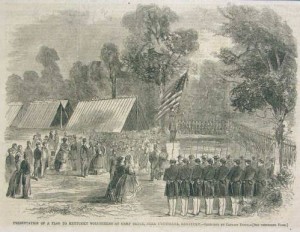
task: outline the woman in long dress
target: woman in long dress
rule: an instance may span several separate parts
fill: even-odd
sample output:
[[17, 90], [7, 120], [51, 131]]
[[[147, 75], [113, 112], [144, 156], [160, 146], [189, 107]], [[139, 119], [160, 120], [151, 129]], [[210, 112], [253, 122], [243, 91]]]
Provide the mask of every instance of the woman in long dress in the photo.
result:
[[122, 203], [135, 198], [136, 194], [140, 189], [140, 187], [136, 177], [132, 162], [132, 156], [128, 155], [125, 158], [125, 173], [119, 180], [116, 186], [116, 192], [115, 196], [117, 201]]
[[20, 195], [21, 193], [22, 188], [21, 175], [20, 168], [21, 160], [20, 153], [17, 153], [15, 157], [15, 165], [16, 169], [13, 173], [10, 179], [8, 189], [6, 195], [8, 197], [13, 197], [13, 199], [16, 195]]

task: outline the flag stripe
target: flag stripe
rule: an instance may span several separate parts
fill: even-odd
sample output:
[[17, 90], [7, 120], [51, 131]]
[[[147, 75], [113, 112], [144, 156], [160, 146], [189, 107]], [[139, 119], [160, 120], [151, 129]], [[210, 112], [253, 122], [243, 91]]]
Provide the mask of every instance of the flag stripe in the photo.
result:
[[[157, 116], [156, 120], [158, 120], [168, 112], [172, 109], [171, 108], [167, 108], [166, 110], [159, 115]], [[179, 106], [179, 102], [178, 101], [175, 105], [174, 104], [172, 108], [174, 109]]]
[[181, 95], [179, 96], [167, 105], [162, 109], [160, 111], [158, 114], [158, 116], [163, 113], [164, 113], [166, 109], [168, 109], [172, 108], [172, 106], [179, 102], [179, 101], [181, 97]]
[[178, 96], [182, 94], [182, 91], [180, 91], [177, 93], [175, 92], [172, 96], [159, 107], [159, 111], [160, 110], [163, 108], [173, 100], [178, 97]]

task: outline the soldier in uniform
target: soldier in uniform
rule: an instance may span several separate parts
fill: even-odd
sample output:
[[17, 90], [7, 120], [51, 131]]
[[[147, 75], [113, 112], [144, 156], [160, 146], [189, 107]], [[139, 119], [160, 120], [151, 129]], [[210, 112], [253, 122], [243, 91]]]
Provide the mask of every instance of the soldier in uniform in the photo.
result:
[[170, 161], [170, 167], [166, 169], [164, 175], [163, 180], [166, 181], [165, 194], [166, 197], [167, 195], [169, 211], [168, 214], [170, 216], [175, 216], [176, 210], [176, 203], [178, 195], [178, 190], [179, 192], [177, 179], [178, 175], [178, 168], [176, 165], [176, 160], [172, 159]]
[[183, 158], [180, 154], [177, 158], [177, 165], [179, 168], [183, 166]]
[[88, 161], [89, 157], [88, 158], [89, 154], [89, 150], [86, 143], [86, 138], [83, 138], [82, 143], [80, 150], [81, 166], [81, 173], [82, 177], [86, 177], [88, 173], [88, 165], [89, 159]]
[[192, 169], [191, 180], [191, 195], [193, 198], [193, 215], [199, 215], [200, 212], [201, 200], [203, 189], [203, 170], [200, 164], [201, 164], [201, 161], [198, 157], [195, 161], [195, 164]]
[[206, 214], [208, 215], [212, 214], [213, 209], [214, 191], [214, 182], [215, 170], [213, 166], [213, 161], [212, 159], [208, 159], [208, 165], [204, 168], [203, 172], [203, 176], [204, 184], [203, 183], [204, 189], [203, 194], [205, 198], [206, 206]]
[[243, 171], [245, 167], [245, 161], [244, 156], [240, 156], [240, 165], [238, 166], [240, 166]]
[[228, 175], [229, 183], [229, 194], [231, 198], [232, 208], [232, 214], [233, 216], [237, 216], [239, 208], [239, 204], [241, 193], [241, 179], [243, 172], [242, 168], [240, 166], [240, 160], [234, 160], [234, 167], [232, 167]]
[[254, 188], [254, 196], [259, 197], [261, 197], [264, 192], [266, 185], [267, 171], [264, 166], [264, 162], [261, 158], [259, 161], [258, 159], [258, 167], [257, 169], [254, 177], [255, 181]]
[[72, 168], [73, 171], [76, 171], [77, 169], [78, 152], [79, 149], [78, 148], [77, 138], [75, 134], [73, 137], [72, 145], [71, 143], [70, 148], [70, 156]]
[[214, 159], [213, 167], [216, 169], [220, 167], [220, 160], [218, 155], [216, 155], [212, 158]]
[[32, 167], [33, 165], [33, 152], [31, 146], [31, 142], [29, 141], [27, 141], [27, 146], [24, 151], [24, 155], [27, 154], [28, 160], [28, 161]]
[[258, 164], [257, 160], [255, 156], [252, 156], [251, 166], [256, 169]]
[[193, 168], [196, 164], [195, 160], [195, 156], [193, 155], [189, 155], [189, 164], [190, 168]]
[[227, 177], [229, 172], [229, 168], [226, 165], [226, 160], [224, 159], [220, 159], [221, 166], [220, 166], [216, 169], [215, 176], [215, 196], [218, 197], [219, 201], [219, 214], [220, 216], [224, 216], [226, 207], [226, 198], [228, 195], [228, 186]]
[[183, 164], [180, 169], [179, 167], [178, 173], [179, 191], [179, 195], [181, 198], [181, 214], [182, 216], [186, 216], [188, 211], [188, 200], [190, 196], [190, 186], [191, 170], [188, 165], [188, 159], [185, 158], [182, 160]]
[[252, 165], [252, 164], [251, 160], [246, 160], [245, 163], [246, 167], [245, 168], [241, 180], [242, 178], [242, 190], [243, 202], [247, 203], [245, 204], [250, 204], [251, 202], [251, 198], [253, 197], [254, 183], [255, 169]]
[[230, 170], [234, 165], [230, 155], [227, 155], [226, 160], [226, 165], [229, 169]]
[[203, 169], [204, 168], [207, 166], [207, 159], [205, 155], [202, 155], [201, 160], [202, 158], [201, 164]]
[[270, 158], [267, 162], [266, 168], [267, 172], [267, 177], [268, 179], [272, 179], [274, 176], [274, 167], [275, 169], [274, 164], [275, 161], [274, 158]]

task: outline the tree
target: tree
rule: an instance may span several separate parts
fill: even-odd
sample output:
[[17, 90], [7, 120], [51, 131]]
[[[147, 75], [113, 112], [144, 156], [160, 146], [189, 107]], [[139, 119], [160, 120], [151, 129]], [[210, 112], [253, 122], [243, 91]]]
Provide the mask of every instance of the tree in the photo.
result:
[[118, 49], [116, 45], [112, 43], [105, 43], [102, 48], [101, 51], [101, 57], [108, 71], [109, 78], [111, 82], [112, 92], [112, 98], [116, 98], [117, 90], [117, 76], [120, 72], [121, 63], [119, 59], [119, 54]]
[[39, 52], [36, 57], [36, 61], [39, 63], [43, 65], [44, 69], [41, 73], [41, 82], [43, 87], [46, 92], [47, 89], [48, 93], [48, 97], [55, 99], [60, 99], [64, 97], [64, 81], [62, 75], [60, 74], [60, 70], [58, 65], [57, 62], [59, 59], [59, 57], [55, 49], [47, 47], [48, 46], [42, 46], [39, 51]]
[[23, 91], [23, 81], [21, 77], [15, 74], [13, 74], [9, 76], [6, 83], [6, 88], [7, 102], [17, 102], [22, 101], [23, 98], [24, 100]]
[[[171, 31], [170, 27], [172, 23], [176, 22], [178, 18], [177, 14], [167, 7], [159, 8], [157, 5], [151, 4], [149, 5], [138, 5], [135, 12], [131, 12], [125, 15], [122, 20], [122, 24], [128, 29], [129, 33], [125, 46], [125, 52], [123, 57], [124, 63], [128, 68], [140, 78], [146, 81], [156, 83], [160, 88], [160, 99], [164, 94], [167, 82], [181, 69], [185, 68], [187, 65], [186, 57], [198, 49], [199, 45], [197, 41], [198, 39], [198, 35], [196, 31], [191, 29], [186, 30], [182, 29]], [[163, 119], [162, 120], [162, 127], [164, 126]]]
[[227, 20], [221, 27], [220, 33], [224, 36], [231, 38], [234, 45], [232, 48], [222, 48], [218, 57], [230, 68], [223, 75], [241, 80], [231, 91], [231, 101], [234, 108], [242, 112], [250, 112], [261, 109], [268, 108], [272, 111], [275, 122], [275, 137], [277, 144], [276, 158], [278, 167], [282, 169], [282, 162], [284, 135], [284, 123], [287, 117], [295, 109], [296, 95], [296, 74], [297, 66], [296, 62], [297, 52], [296, 42], [292, 34], [291, 28], [273, 10], [266, 8], [259, 10], [254, 7], [229, 5], [224, 9], [220, 11]]

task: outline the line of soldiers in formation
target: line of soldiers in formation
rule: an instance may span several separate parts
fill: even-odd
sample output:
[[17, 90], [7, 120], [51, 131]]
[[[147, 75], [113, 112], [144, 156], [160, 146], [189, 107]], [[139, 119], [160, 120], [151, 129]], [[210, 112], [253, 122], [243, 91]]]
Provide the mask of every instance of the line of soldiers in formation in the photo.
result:
[[163, 180], [166, 181], [165, 194], [168, 198], [169, 216], [175, 216], [177, 200], [181, 198], [181, 215], [186, 216], [188, 212], [188, 203], [191, 198], [193, 205], [192, 215], [199, 215], [201, 199], [205, 198], [205, 212], [207, 216], [213, 213], [213, 201], [218, 198], [218, 213], [221, 217], [225, 214], [226, 204], [226, 198], [230, 197], [231, 201], [232, 215], [237, 216], [239, 212], [239, 208], [241, 200], [245, 204], [251, 204], [253, 197], [261, 197], [265, 190], [268, 179], [273, 177], [274, 173], [274, 158], [269, 158], [266, 165], [263, 159], [239, 159], [231, 160], [230, 155], [225, 159], [221, 159], [217, 156], [208, 159], [204, 156], [200, 159], [190, 155], [188, 160], [179, 155], [178, 160], [170, 159], [170, 167], [165, 170]]

